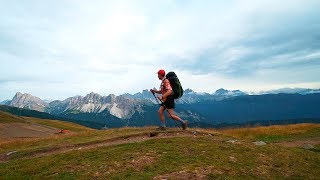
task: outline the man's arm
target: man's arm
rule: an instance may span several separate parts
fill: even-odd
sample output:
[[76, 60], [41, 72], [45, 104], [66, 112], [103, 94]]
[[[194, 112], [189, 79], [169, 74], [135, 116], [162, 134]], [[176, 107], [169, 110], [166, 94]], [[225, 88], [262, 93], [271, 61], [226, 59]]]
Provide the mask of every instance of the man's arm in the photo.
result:
[[171, 95], [172, 95], [173, 90], [172, 92], [172, 90], [168, 90], [164, 95], [163, 93], [162, 100], [164, 102], [165, 102], [168, 96]]

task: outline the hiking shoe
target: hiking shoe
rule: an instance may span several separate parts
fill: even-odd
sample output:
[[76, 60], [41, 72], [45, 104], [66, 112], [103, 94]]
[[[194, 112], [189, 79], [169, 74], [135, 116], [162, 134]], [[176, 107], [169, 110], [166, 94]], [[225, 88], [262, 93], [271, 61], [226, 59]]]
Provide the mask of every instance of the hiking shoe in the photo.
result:
[[185, 130], [186, 130], [188, 122], [186, 119], [183, 124], [182, 122], [182, 129]]
[[165, 131], [167, 129], [163, 126], [159, 126], [159, 127], [155, 129], [158, 131]]

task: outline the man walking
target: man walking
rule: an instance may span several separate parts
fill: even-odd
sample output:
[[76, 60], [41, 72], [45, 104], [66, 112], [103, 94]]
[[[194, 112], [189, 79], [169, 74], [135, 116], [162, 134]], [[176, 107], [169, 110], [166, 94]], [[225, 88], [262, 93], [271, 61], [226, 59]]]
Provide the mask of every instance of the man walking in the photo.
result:
[[165, 78], [165, 71], [161, 69], [157, 72], [159, 80], [161, 80], [160, 90], [150, 89], [151, 92], [160, 94], [163, 96], [157, 96], [160, 101], [162, 102], [161, 105], [161, 106], [158, 111], [159, 117], [161, 121], [161, 124], [157, 130], [165, 130], [166, 125], [165, 124], [165, 119], [164, 112], [166, 108], [169, 116], [173, 119], [180, 122], [182, 126], [182, 127], [184, 131], [187, 127], [187, 123], [189, 123], [185, 120], [183, 120], [178, 116], [174, 114], [175, 102], [174, 103], [173, 91], [171, 86], [169, 80]]

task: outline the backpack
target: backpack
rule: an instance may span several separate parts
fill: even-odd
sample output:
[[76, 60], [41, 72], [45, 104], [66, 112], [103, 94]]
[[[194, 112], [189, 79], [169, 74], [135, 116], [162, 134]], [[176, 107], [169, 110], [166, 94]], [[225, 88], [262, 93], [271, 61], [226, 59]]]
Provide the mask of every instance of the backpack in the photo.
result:
[[170, 80], [169, 81], [173, 91], [173, 95], [174, 99], [176, 99], [180, 98], [183, 94], [183, 89], [179, 80], [177, 76], [174, 72], [169, 72], [168, 74], [167, 72], [166, 79]]

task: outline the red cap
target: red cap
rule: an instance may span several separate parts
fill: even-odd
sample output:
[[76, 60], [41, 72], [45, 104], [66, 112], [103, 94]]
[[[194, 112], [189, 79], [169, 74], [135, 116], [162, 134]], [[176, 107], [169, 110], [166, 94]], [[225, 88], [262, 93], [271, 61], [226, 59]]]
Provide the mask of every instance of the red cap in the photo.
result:
[[158, 74], [163, 75], [161, 76], [165, 76], [165, 71], [162, 69], [161, 68], [158, 72]]

